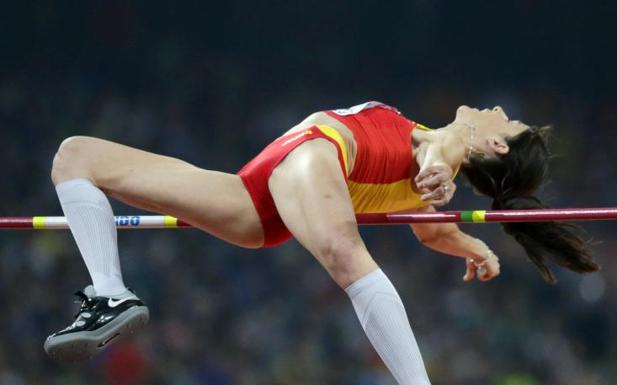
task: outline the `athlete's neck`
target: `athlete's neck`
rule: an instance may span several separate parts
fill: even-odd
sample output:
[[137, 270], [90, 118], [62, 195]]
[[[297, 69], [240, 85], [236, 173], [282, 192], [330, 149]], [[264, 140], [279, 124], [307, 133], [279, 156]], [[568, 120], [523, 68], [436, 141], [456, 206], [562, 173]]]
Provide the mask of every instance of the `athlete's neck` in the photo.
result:
[[469, 126], [458, 123], [452, 123], [439, 129], [429, 131], [417, 130], [412, 130], [412, 140], [416, 161], [421, 168], [437, 164], [446, 164], [456, 171], [466, 159], [472, 141], [473, 129]]

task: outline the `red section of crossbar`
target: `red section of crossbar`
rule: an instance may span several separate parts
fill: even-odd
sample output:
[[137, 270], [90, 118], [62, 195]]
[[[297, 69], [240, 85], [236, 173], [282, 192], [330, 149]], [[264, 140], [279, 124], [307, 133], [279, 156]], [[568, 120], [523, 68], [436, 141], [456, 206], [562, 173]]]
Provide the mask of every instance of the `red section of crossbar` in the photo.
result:
[[[605, 208], [574, 208], [552, 209], [524, 210], [494, 210], [485, 212], [485, 222], [498, 222], [502, 223], [509, 222], [531, 222], [564, 221], [609, 220], [617, 220], [617, 207], [607, 207]], [[423, 223], [463, 223], [469, 221], [463, 221], [461, 217], [461, 211], [447, 211], [443, 212], [432, 212], [428, 213], [408, 212], [373, 214], [357, 214], [358, 224], [371, 225], [400, 224]]]
[[551, 209], [509, 211], [509, 210], [486, 212], [486, 222], [537, 222], [563, 220], [561, 221], [570, 220], [582, 221], [591, 220], [617, 220], [617, 207], [608, 207], [604, 208]]
[[400, 224], [423, 223], [455, 223], [460, 222], [460, 212], [432, 212], [428, 213], [410, 212], [362, 214], [357, 214], [356, 217], [358, 224], [365, 225], [379, 225]]
[[33, 217], [0, 217], [0, 229], [33, 229]]

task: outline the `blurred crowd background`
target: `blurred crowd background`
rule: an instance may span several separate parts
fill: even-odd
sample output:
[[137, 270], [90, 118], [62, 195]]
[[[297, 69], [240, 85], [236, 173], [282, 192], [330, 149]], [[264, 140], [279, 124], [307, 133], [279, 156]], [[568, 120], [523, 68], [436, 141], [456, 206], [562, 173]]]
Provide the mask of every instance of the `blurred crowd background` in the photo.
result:
[[[235, 172], [272, 139], [314, 111], [351, 106], [372, 99], [396, 106], [409, 118], [435, 128], [449, 123], [458, 104], [489, 107], [500, 104], [512, 118], [539, 125], [554, 124], [552, 180], [538, 193], [547, 204], [555, 207], [616, 206], [617, 156], [614, 137], [617, 126], [617, 59], [615, 55], [617, 5], [609, 1], [577, 1], [455, 2], [420, 0], [383, 2], [363, 1], [251, 1], [195, 2], [122, 1], [64, 2], [36, 0], [4, 4], [0, 17], [0, 160], [3, 165], [0, 216], [61, 215], [49, 174], [53, 153], [63, 138], [78, 134], [92, 135], [184, 159], [205, 168]], [[0, 385], [122, 385], [145, 384], [206, 385], [394, 385], [393, 380], [368, 343], [346, 296], [295, 240], [269, 250], [242, 250], [195, 230], [122, 232], [119, 237], [125, 280], [151, 306], [150, 326], [130, 338], [124, 338], [87, 365], [61, 365], [47, 359], [41, 345], [48, 334], [69, 324], [77, 308], [71, 295], [90, 281], [69, 232], [1, 232], [0, 238]], [[495, 225], [466, 225], [465, 229], [485, 240], [502, 259], [502, 276], [489, 283], [463, 283], [464, 262], [422, 248], [405, 227], [362, 228], [368, 247], [396, 285], [404, 301], [434, 385], [611, 385], [617, 377], [617, 223], [596, 221], [582, 226], [595, 241], [594, 252], [603, 270], [583, 277], [558, 269], [558, 285], [545, 285], [521, 249]], [[458, 192], [449, 209], [482, 209], [491, 203], [473, 194], [460, 178]], [[139, 211], [114, 203], [117, 214]]]

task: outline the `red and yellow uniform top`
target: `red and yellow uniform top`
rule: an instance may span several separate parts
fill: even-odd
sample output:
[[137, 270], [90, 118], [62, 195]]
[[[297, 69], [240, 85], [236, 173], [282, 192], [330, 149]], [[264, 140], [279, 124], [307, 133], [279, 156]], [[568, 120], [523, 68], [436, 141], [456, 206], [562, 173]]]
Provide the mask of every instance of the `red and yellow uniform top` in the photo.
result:
[[[261, 221], [264, 231], [264, 248], [280, 244], [291, 237], [291, 232], [287, 229], [278, 212], [273, 198], [269, 190], [268, 181], [274, 169], [291, 151], [306, 141], [321, 138], [325, 139], [336, 145], [341, 167], [345, 175], [355, 213], [377, 213], [416, 209], [430, 204], [421, 200], [421, 194], [414, 191], [412, 178], [417, 175], [418, 167], [413, 155], [412, 142], [412, 133], [414, 129], [428, 129], [402, 116], [396, 109], [377, 102], [369, 102], [349, 109], [325, 111], [324, 112], [346, 126], [353, 136], [353, 142], [331, 126], [318, 124], [298, 132], [293, 132], [279, 137], [239, 170], [238, 174], [250, 195]], [[352, 170], [349, 166], [350, 154], [346, 145], [355, 143], [355, 161]]]
[[[355, 213], [379, 213], [415, 209], [426, 206], [427, 202], [421, 200], [421, 195], [413, 190], [413, 178], [418, 172], [412, 149], [412, 133], [414, 129], [430, 130], [425, 127], [406, 118], [396, 109], [378, 102], [369, 102], [347, 109], [325, 111], [328, 115], [343, 123], [352, 133], [357, 146], [356, 158], [353, 169], [347, 177], [347, 182]], [[348, 170], [347, 162], [348, 156], [346, 145], [340, 134], [330, 126], [318, 126], [322, 132], [336, 141], [339, 145], [344, 163], [344, 169]]]

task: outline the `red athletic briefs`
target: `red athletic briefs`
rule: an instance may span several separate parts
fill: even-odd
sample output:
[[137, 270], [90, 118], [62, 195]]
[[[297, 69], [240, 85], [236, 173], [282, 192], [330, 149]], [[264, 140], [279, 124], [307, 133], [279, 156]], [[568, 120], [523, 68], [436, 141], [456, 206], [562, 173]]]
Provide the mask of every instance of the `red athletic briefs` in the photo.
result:
[[249, 193], [262, 223], [264, 234], [264, 247], [273, 247], [286, 241], [292, 236], [279, 215], [268, 187], [268, 180], [276, 166], [293, 150], [301, 144], [309, 140], [320, 138], [326, 139], [336, 146], [343, 174], [346, 175], [346, 160], [343, 155], [339, 141], [341, 135], [328, 126], [314, 126], [305, 130], [280, 137], [273, 142], [244, 166], [238, 173]]

